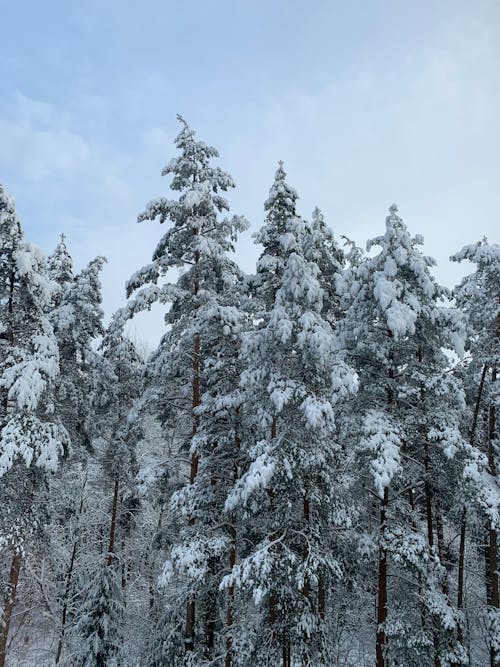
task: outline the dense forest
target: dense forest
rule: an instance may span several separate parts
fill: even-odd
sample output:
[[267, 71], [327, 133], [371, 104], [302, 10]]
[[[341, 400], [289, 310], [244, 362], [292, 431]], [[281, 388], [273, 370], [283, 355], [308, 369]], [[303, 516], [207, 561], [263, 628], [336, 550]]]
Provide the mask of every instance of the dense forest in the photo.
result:
[[[318, 208], [307, 221], [296, 212], [297, 196], [280, 162], [264, 206], [264, 223], [254, 237], [261, 250], [254, 275], [245, 275], [232, 257], [237, 235], [249, 226], [244, 216], [230, 216], [225, 193], [235, 186], [230, 175], [214, 163], [218, 151], [203, 143], [181, 117], [175, 155], [163, 170], [174, 194], [150, 201], [137, 220], [164, 223], [166, 230], [148, 263], [129, 278], [123, 307], [103, 326], [100, 274], [106, 259], [98, 256], [76, 275], [64, 234], [48, 259], [26, 239], [12, 199], [0, 185], [0, 381], [1, 403], [0, 474], [0, 528], [1, 580], [0, 667], [51, 665], [83, 667], [333, 667], [500, 666], [500, 614], [498, 570], [499, 486], [500, 247], [485, 239], [458, 250], [451, 260], [470, 263], [471, 271], [452, 292], [436, 283], [433, 259], [422, 253], [423, 237], [410, 234], [394, 204], [366, 251], [331, 231]], [[149, 355], [127, 335], [129, 320], [158, 302], [165, 310], [165, 330], [158, 347]]]

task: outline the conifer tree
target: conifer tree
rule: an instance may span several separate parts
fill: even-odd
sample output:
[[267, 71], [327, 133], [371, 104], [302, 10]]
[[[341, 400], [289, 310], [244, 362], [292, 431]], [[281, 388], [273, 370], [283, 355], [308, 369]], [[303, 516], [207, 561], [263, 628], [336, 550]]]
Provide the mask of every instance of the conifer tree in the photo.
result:
[[2, 537], [10, 545], [12, 557], [2, 615], [2, 625], [0, 633], [0, 665], [5, 665], [7, 642], [23, 555], [28, 547], [30, 533], [36, 530], [42, 508], [35, 501], [35, 497], [43, 485], [46, 475], [57, 468], [59, 458], [68, 444], [68, 435], [58, 420], [53, 401], [54, 383], [59, 372], [59, 353], [53, 330], [46, 316], [46, 311], [51, 297], [52, 285], [47, 275], [45, 260], [39, 250], [25, 240], [20, 222], [16, 214], [13, 201], [0, 185], [0, 385], [2, 394], [0, 448], [0, 472], [3, 498]]
[[447, 347], [463, 351], [463, 325], [460, 315], [442, 304], [446, 291], [437, 285], [430, 272], [434, 260], [422, 255], [418, 247], [423, 242], [421, 236], [411, 237], [393, 205], [387, 218], [385, 234], [369, 242], [366, 247], [381, 246], [380, 252], [352, 269], [345, 279], [347, 313], [342, 325], [344, 346], [349, 350], [349, 357], [360, 373], [359, 407], [356, 411], [361, 419], [351, 419], [355, 442], [359, 431], [364, 435], [357, 441], [359, 460], [364, 462], [366, 479], [372, 479], [373, 490], [379, 499], [378, 527], [368, 523], [366, 528], [377, 551], [377, 570], [376, 665], [384, 667], [396, 659], [406, 665], [428, 665], [465, 664], [466, 655], [457, 635], [457, 611], [450, 602], [439, 537], [444, 515], [453, 513], [458, 491], [473, 483], [481, 463], [459, 430], [464, 403], [462, 388], [448, 371], [449, 362], [442, 350]]
[[[246, 221], [242, 217], [223, 218], [219, 215], [230, 208], [222, 193], [234, 186], [232, 178], [219, 167], [212, 166], [210, 161], [218, 156], [216, 149], [195, 139], [193, 131], [180, 116], [182, 130], [174, 142], [182, 155], [171, 160], [163, 171], [163, 175], [172, 174], [171, 189], [180, 194], [177, 200], [159, 199], [151, 201], [137, 220], [158, 220], [161, 224], [170, 219], [172, 225], [160, 241], [153, 255], [153, 262], [137, 272], [128, 282], [127, 293], [134, 296], [122, 313], [122, 317], [129, 317], [156, 302], [171, 302], [171, 307], [165, 318], [171, 329], [163, 338], [148, 370], [158, 413], [164, 424], [170, 419], [182, 420], [186, 427], [182, 446], [191, 452], [189, 484], [195, 483], [199, 465], [199, 454], [191, 443], [198, 430], [200, 418], [198, 410], [205, 387], [203, 371], [205, 350], [203, 336], [206, 323], [214, 309], [224, 304], [224, 291], [231, 286], [238, 271], [229, 256], [238, 232], [246, 227]], [[194, 652], [198, 633], [195, 594], [192, 590], [187, 592], [184, 639], [186, 653]], [[183, 269], [177, 282], [159, 282], [172, 269]], [[196, 513], [189, 517], [190, 522], [196, 522]]]
[[[472, 412], [471, 441], [481, 449], [487, 460], [487, 469], [490, 488], [474, 499], [483, 517], [485, 537], [484, 543], [486, 603], [488, 616], [488, 639], [491, 667], [500, 666], [500, 612], [498, 568], [498, 492], [495, 488], [498, 471], [498, 444], [499, 432], [497, 417], [499, 391], [497, 378], [500, 359], [500, 246], [490, 243], [485, 239], [475, 244], [465, 247], [450, 259], [457, 261], [468, 260], [477, 266], [475, 272], [465, 277], [455, 289], [457, 303], [467, 315], [468, 325], [468, 350], [472, 358], [466, 371], [473, 407]], [[460, 552], [461, 560], [459, 607], [463, 607], [463, 576], [465, 541], [466, 510], [463, 509]], [[483, 429], [478, 425], [481, 413], [485, 416]]]
[[335, 341], [331, 325], [322, 317], [324, 293], [320, 285], [320, 272], [317, 264], [306, 258], [305, 238], [312, 233], [295, 212], [296, 193], [286, 184], [284, 166], [280, 163], [266, 206], [267, 214], [265, 225], [256, 238], [264, 244], [254, 283], [256, 297], [267, 310], [258, 311], [258, 328], [244, 336], [242, 352], [244, 367], [241, 383], [246, 410], [257, 418], [255, 438], [245, 436], [244, 447], [249, 464], [227, 498], [226, 511], [253, 514], [260, 533], [249, 551], [234, 567], [223, 583], [251, 593], [261, 612], [253, 653], [244, 664], [323, 665], [331, 664], [332, 654], [324, 622], [324, 595], [319, 582], [342, 575], [336, 544], [338, 532], [349, 524], [349, 513], [342, 498], [342, 457], [336, 441], [334, 404], [355, 388], [354, 376], [335, 354]]
[[[66, 553], [51, 563], [61, 584], [57, 589], [55, 606], [59, 609], [58, 627], [59, 635], [56, 652], [56, 665], [61, 658], [74, 588], [81, 560], [85, 557], [83, 546], [83, 526], [88, 508], [84, 500], [86, 494], [85, 489], [90, 487], [88, 474], [89, 456], [93, 440], [97, 434], [95, 409], [99, 378], [103, 372], [101, 358], [95, 349], [98, 339], [104, 333], [100, 274], [106, 260], [102, 257], [95, 258], [78, 274], [73, 274], [73, 262], [65, 241], [65, 236], [61, 234], [61, 239], [48, 261], [48, 269], [55, 286], [52, 296], [49, 315], [60, 350], [60, 374], [55, 385], [55, 397], [58, 413], [71, 438], [73, 447], [65, 466], [55, 478], [51, 480], [50, 503], [52, 524], [49, 533], [50, 553], [55, 555], [62, 551]], [[61, 512], [64, 517], [64, 525], [60, 525]]]

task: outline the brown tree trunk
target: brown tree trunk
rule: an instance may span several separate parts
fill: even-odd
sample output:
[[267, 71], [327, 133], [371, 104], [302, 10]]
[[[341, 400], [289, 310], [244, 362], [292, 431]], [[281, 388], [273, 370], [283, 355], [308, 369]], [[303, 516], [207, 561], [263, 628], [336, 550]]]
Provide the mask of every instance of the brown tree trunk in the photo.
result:
[[[466, 538], [467, 516], [467, 507], [464, 505], [462, 512], [460, 528], [458, 571], [457, 602], [457, 610], [462, 611], [464, 607], [465, 544]], [[474, 445], [480, 407], [485, 381], [487, 370], [488, 368], [486, 364], [483, 367], [478, 390], [469, 440], [471, 445]], [[463, 646], [463, 628], [460, 622], [457, 629], [457, 639]]]
[[[271, 590], [269, 598], [269, 621], [271, 626], [274, 626], [277, 620], [276, 603], [276, 597], [275, 593]], [[276, 418], [273, 418], [271, 428], [271, 439], [275, 439], [277, 436], [277, 422]], [[274, 510], [274, 497], [272, 489], [269, 491], [270, 505], [270, 511], [272, 516]], [[271, 540], [273, 537], [271, 534]]]
[[[235, 587], [232, 582], [228, 589], [228, 596], [226, 616], [226, 624], [228, 633], [226, 641], [226, 648], [225, 667], [231, 667], [232, 653], [232, 642], [231, 631], [233, 623], [233, 612]], [[236, 562], [236, 529], [233, 524], [230, 529], [231, 541], [231, 545], [229, 555], [229, 566], [232, 572], [232, 570]]]
[[[459, 557], [458, 564], [458, 576], [457, 599], [457, 609], [462, 612], [464, 605], [464, 584], [465, 562], [465, 545], [466, 537], [467, 515], [467, 507], [464, 505], [462, 512], [460, 527]], [[463, 644], [463, 628], [462, 623], [459, 623], [457, 630], [457, 638], [459, 643]]]
[[[377, 607], [376, 659], [376, 667], [386, 667], [385, 657], [386, 637], [385, 630], [381, 627], [385, 622], [387, 618], [387, 552], [382, 546], [379, 551], [378, 578]], [[389, 501], [389, 491], [386, 486], [380, 509], [380, 529], [381, 539], [383, 539], [386, 526], [387, 514], [387, 509]]]
[[20, 551], [18, 547], [14, 547], [14, 552], [12, 558], [7, 593], [4, 601], [3, 616], [3, 623], [0, 629], [0, 667], [4, 667], [6, 658], [8, 636], [13, 612], [22, 559]]
[[[303, 502], [303, 513], [306, 533], [310, 532], [309, 531], [310, 523], [310, 504], [307, 495], [304, 495]], [[304, 581], [303, 590], [303, 594], [306, 599], [309, 599], [311, 590], [310, 581], [308, 576], [305, 576]], [[309, 555], [309, 546], [307, 536], [304, 541], [303, 550], [303, 560], [304, 564], [307, 560]]]
[[[424, 442], [424, 459], [425, 477], [424, 486], [426, 513], [427, 534], [429, 549], [432, 554], [434, 551], [434, 541], [433, 520], [431, 487], [429, 478], [430, 472], [430, 463], [429, 446], [426, 439]], [[441, 662], [439, 656], [439, 639], [435, 630], [433, 630], [434, 660], [434, 667], [441, 667]]]
[[108, 554], [107, 563], [109, 566], [112, 562], [114, 557], [114, 549], [116, 530], [117, 511], [118, 503], [119, 481], [117, 476], [114, 483], [114, 490], [112, 506], [111, 520], [109, 537]]
[[[0, 624], [0, 667], [4, 667], [6, 656], [8, 637], [15, 600], [22, 558], [19, 547], [15, 546], [12, 558], [8, 584], [6, 596], [4, 600], [3, 615], [3, 623]], [[15, 271], [11, 271], [9, 277], [8, 318], [8, 338], [10, 347], [14, 346], [14, 332], [13, 321], [15, 278]], [[7, 416], [9, 409], [8, 393], [6, 390], [4, 400], [5, 418], [7, 421]]]
[[[379, 546], [379, 553], [377, 583], [377, 593], [376, 616], [377, 625], [376, 634], [376, 667], [386, 667], [385, 653], [387, 637], [384, 629], [381, 627], [387, 619], [388, 611], [387, 605], [388, 601], [387, 574], [387, 551], [383, 546]], [[386, 528], [387, 518], [387, 512], [389, 501], [389, 487], [384, 488], [384, 495], [380, 505], [380, 540], [383, 541]], [[388, 369], [387, 402], [388, 409], [394, 403], [394, 388], [392, 382], [395, 376], [393, 364], [393, 357], [392, 352], [388, 355], [391, 361], [391, 365]], [[392, 331], [388, 328], [387, 333], [388, 337], [392, 339], [393, 335]]]
[[[193, 372], [192, 389], [192, 437], [196, 435], [199, 424], [199, 417], [196, 413], [196, 409], [200, 404], [200, 337], [198, 333], [194, 337], [194, 344], [193, 363], [192, 368]], [[185, 640], [185, 651], [194, 651], [195, 627], [196, 610], [195, 603], [195, 598], [192, 594], [187, 602], [186, 607]], [[199, 456], [194, 452], [191, 458], [190, 479], [190, 483], [194, 484], [198, 470]], [[194, 523], [191, 518], [190, 523]], [[198, 291], [196, 287], [195, 293]]]
[[[497, 530], [489, 526], [487, 532], [487, 537], [485, 553], [486, 565], [486, 577], [487, 603], [488, 607], [496, 610], [500, 607], [499, 590], [499, 584], [497, 556], [498, 540]], [[496, 415], [495, 406], [492, 402], [489, 407], [488, 422], [488, 464], [490, 474], [495, 478], [497, 473], [494, 449], [494, 443], [496, 435]], [[493, 646], [490, 646], [490, 663], [491, 667], [499, 667], [500, 660], [497, 660]], [[494, 383], [497, 379], [497, 370], [495, 365], [491, 373], [491, 382]]]
[[[226, 616], [226, 623], [227, 631], [226, 646], [225, 667], [231, 667], [232, 655], [232, 635], [231, 635], [234, 618], [233, 619], [234, 598], [235, 590], [234, 583], [231, 583], [228, 589], [228, 594]], [[236, 544], [237, 532], [234, 518], [233, 516], [230, 528], [230, 533], [231, 543], [229, 553], [229, 566], [231, 573], [236, 563]], [[233, 468], [233, 482], [235, 483], [238, 478], [238, 466], [235, 461]], [[239, 450], [239, 439], [237, 435], [236, 441], [237, 451]]]

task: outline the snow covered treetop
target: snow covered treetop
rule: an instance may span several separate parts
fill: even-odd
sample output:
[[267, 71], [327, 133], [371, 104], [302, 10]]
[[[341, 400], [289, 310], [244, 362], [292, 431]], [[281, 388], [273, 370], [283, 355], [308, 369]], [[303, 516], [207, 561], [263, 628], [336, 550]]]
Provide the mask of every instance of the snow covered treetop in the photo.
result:
[[475, 272], [464, 277], [454, 291], [458, 306], [464, 310], [468, 318], [470, 339], [474, 350], [486, 359], [490, 358], [491, 363], [496, 363], [499, 353], [500, 289], [500, 246], [496, 244], [489, 244], [486, 238], [474, 244], [467, 246], [450, 258], [454, 261], [468, 260], [476, 265]]
[[218, 211], [229, 210], [229, 206], [225, 198], [217, 194], [220, 190], [224, 192], [236, 185], [230, 175], [219, 167], [215, 167], [210, 164], [211, 159], [219, 156], [218, 151], [204, 142], [195, 140], [195, 133], [181, 116], [177, 116], [183, 127], [175, 141], [176, 147], [181, 151], [181, 155], [172, 159], [162, 170], [162, 175], [174, 174], [169, 188], [175, 191], [183, 192], [177, 203], [163, 198], [157, 199], [149, 203], [145, 211], [138, 216], [138, 221], [159, 219], [161, 224], [170, 218], [176, 224], [188, 213], [196, 213], [211, 217], [214, 208]]
[[65, 235], [61, 233], [59, 242], [57, 245], [52, 255], [49, 256], [48, 261], [48, 268], [49, 276], [61, 286], [71, 282], [73, 279], [73, 262], [66, 245], [65, 240]]
[[275, 175], [274, 182], [270, 189], [268, 198], [264, 204], [264, 208], [267, 213], [264, 226], [254, 235], [257, 242], [262, 244], [266, 247], [269, 244], [273, 245], [278, 235], [284, 232], [287, 221], [296, 216], [296, 203], [298, 196], [296, 190], [289, 186], [286, 182], [286, 173], [283, 166], [283, 162], [280, 161]]
[[486, 238], [485, 238], [472, 245], [465, 246], [457, 253], [449, 258], [453, 261], [459, 262], [466, 259], [474, 263], [479, 267], [494, 266], [500, 271], [500, 245], [496, 244], [490, 244]]
[[[152, 262], [135, 273], [127, 283], [127, 297], [138, 291], [121, 314], [121, 320], [126, 319], [143, 310], [148, 309], [157, 301], [175, 303], [171, 310], [174, 317], [180, 316], [185, 307], [178, 304], [194, 301], [191, 305], [199, 305], [200, 301], [213, 291], [217, 292], [221, 283], [234, 282], [237, 269], [227, 253], [233, 252], [238, 233], [248, 227], [248, 221], [242, 216], [221, 217], [221, 212], [229, 210], [229, 203], [219, 194], [235, 186], [230, 175], [219, 167], [213, 166], [211, 160], [219, 155], [216, 149], [200, 141], [196, 141], [194, 132], [180, 116], [182, 128], [174, 143], [182, 153], [170, 161], [161, 173], [173, 175], [170, 189], [179, 192], [178, 198], [173, 200], [162, 197], [152, 200], [138, 217], [139, 222], [147, 220], [172, 223], [159, 242], [153, 254]], [[185, 269], [177, 284], [167, 283], [159, 286], [158, 282], [174, 267]]]
[[0, 183], [0, 234], [4, 242], [6, 242], [8, 238], [15, 238], [19, 240], [22, 238], [22, 230], [21, 225], [16, 213], [14, 199], [7, 194]]
[[417, 320], [421, 318], [432, 320], [438, 316], [436, 301], [446, 294], [446, 290], [438, 285], [428, 269], [436, 263], [433, 259], [422, 254], [419, 247], [424, 242], [421, 235], [411, 236], [404, 222], [398, 214], [397, 206], [393, 203], [386, 218], [386, 233], [367, 242], [368, 251], [374, 246], [380, 246], [381, 250], [377, 255], [362, 262], [354, 271], [349, 289], [351, 297], [360, 304], [369, 304], [374, 296], [378, 312], [395, 338], [414, 334]]

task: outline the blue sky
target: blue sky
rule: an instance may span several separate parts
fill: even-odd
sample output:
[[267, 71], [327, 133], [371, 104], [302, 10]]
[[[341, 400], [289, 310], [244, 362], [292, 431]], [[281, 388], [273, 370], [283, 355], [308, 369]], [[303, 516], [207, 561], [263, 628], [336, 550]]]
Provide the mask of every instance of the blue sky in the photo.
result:
[[[387, 208], [395, 200], [411, 231], [425, 235], [425, 250], [438, 259], [437, 277], [450, 287], [464, 271], [447, 260], [449, 254], [485, 235], [498, 242], [500, 163], [500, 3], [493, 1], [402, 0], [304, 1], [169, 1], [62, 0], [0, 2], [2, 33], [0, 44], [0, 181], [15, 198], [27, 235], [49, 253], [64, 230], [78, 269], [97, 253], [109, 257], [103, 276], [106, 315], [124, 303], [124, 280], [149, 259], [162, 228], [136, 222], [136, 216], [149, 199], [168, 192], [168, 181], [159, 172], [175, 151], [172, 142], [178, 130], [175, 114], [180, 112], [205, 140], [220, 149], [220, 164], [231, 172], [238, 186], [230, 197], [233, 212], [246, 214], [253, 226], [238, 245], [238, 257], [244, 269], [251, 271], [258, 252], [250, 237], [263, 220], [263, 205], [279, 158], [284, 160], [289, 182], [300, 191], [300, 212], [307, 217], [317, 203], [335, 232], [353, 237], [359, 245], [382, 231]], [[156, 340], [161, 328], [159, 311], [135, 324], [138, 337]]]

